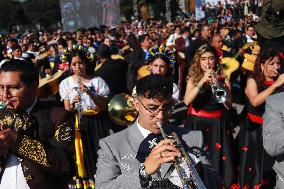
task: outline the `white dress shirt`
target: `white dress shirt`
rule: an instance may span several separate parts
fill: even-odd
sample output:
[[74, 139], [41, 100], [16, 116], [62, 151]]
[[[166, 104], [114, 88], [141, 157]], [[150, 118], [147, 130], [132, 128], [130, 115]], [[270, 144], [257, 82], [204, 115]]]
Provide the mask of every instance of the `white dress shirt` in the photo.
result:
[[[21, 163], [22, 159], [12, 154], [7, 158], [7, 161], [4, 173], [3, 174], [0, 185], [0, 189], [30, 189], [30, 187], [28, 185], [23, 173]], [[34, 102], [26, 111], [26, 112], [30, 113], [32, 109], [36, 103], [37, 101], [37, 97]]]
[[246, 35], [247, 41], [247, 43], [254, 42], [253, 38], [248, 35]]

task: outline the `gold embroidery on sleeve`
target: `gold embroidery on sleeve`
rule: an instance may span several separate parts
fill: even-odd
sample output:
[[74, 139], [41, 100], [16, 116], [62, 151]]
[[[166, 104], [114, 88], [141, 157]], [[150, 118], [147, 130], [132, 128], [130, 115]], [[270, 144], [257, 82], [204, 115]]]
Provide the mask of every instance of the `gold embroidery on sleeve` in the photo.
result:
[[5, 115], [4, 118], [3, 118], [0, 120], [1, 130], [4, 130], [8, 128], [13, 122], [13, 117]]
[[17, 132], [23, 132], [30, 128], [31, 126], [35, 125], [34, 121], [30, 115], [30, 114], [27, 113], [17, 114], [16, 113], [12, 111], [14, 110], [7, 109], [3, 111], [5, 112], [1, 112], [0, 117], [0, 130], [4, 130], [8, 128], [10, 128]]
[[46, 167], [50, 167], [49, 162], [48, 164], [47, 156], [41, 143], [37, 141], [29, 139], [27, 136], [24, 136], [24, 137], [20, 146], [19, 151], [20, 154], [27, 157], [32, 160]]
[[58, 126], [54, 136], [57, 142], [66, 141], [67, 141], [71, 142], [72, 140], [72, 135], [71, 137], [72, 129], [72, 123], [70, 122], [68, 123], [64, 123]]

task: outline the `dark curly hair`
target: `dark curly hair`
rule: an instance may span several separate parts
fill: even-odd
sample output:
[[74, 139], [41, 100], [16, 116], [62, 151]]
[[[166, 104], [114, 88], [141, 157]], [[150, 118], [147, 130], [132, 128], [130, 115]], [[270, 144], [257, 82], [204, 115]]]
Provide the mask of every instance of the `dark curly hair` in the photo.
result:
[[148, 99], [170, 99], [172, 98], [173, 90], [173, 82], [168, 78], [167, 77], [156, 74], [151, 74], [153, 75], [149, 75], [137, 81], [136, 91], [137, 93], [137, 97], [142, 96]]

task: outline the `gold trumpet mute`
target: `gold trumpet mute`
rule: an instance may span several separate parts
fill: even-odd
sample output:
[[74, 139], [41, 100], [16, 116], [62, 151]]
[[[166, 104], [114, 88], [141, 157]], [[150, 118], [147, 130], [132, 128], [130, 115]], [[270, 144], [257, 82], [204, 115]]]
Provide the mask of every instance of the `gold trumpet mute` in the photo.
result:
[[134, 97], [131, 96], [131, 95], [124, 93], [123, 93], [115, 95], [109, 102], [108, 105], [108, 113], [111, 120], [116, 124], [123, 126], [127, 126], [131, 124], [135, 121], [138, 116], [138, 111], [135, 109], [134, 104]]

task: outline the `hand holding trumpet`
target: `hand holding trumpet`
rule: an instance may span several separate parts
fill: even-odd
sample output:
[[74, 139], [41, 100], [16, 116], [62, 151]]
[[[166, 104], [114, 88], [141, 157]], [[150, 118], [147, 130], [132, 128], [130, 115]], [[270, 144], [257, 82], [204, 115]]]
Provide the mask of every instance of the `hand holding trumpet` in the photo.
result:
[[146, 172], [151, 175], [157, 172], [157, 171], [161, 166], [163, 163], [167, 163], [172, 161], [175, 160], [176, 157], [180, 157], [181, 155], [180, 150], [173, 145], [171, 144], [175, 143], [175, 141], [171, 139], [167, 139], [160, 141], [152, 150], [148, 157], [145, 161], [144, 163]]
[[216, 83], [216, 77], [214, 77], [215, 73], [215, 71], [208, 66], [210, 65], [208, 65], [206, 70], [205, 71], [203, 76], [199, 84], [200, 84], [204, 85], [202, 84], [209, 82], [207, 83], [214, 84]]

